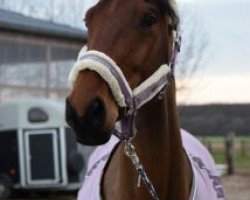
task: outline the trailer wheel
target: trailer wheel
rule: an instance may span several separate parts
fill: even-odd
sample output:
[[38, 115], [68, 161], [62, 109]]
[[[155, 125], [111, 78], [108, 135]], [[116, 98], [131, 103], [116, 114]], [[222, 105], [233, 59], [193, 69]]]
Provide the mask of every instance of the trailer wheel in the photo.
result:
[[4, 178], [0, 178], [0, 199], [7, 199], [10, 195], [10, 185]]

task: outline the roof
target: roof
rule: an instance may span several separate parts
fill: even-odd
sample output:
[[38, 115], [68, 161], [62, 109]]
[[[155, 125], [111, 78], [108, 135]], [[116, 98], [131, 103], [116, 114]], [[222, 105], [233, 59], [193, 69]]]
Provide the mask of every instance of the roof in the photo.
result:
[[0, 10], [0, 29], [12, 30], [16, 31], [25, 32], [42, 35], [56, 37], [61, 37], [75, 39], [80, 40], [84, 40], [86, 37], [87, 32], [80, 29], [71, 27], [66, 25], [59, 24], [53, 23], [55, 22], [46, 21], [25, 16], [21, 14], [1, 9]]

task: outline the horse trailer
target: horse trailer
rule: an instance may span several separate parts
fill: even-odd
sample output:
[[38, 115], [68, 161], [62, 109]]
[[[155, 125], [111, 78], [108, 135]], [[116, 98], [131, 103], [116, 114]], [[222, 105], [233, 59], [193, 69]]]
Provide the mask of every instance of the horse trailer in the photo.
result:
[[27, 99], [25, 100], [13, 101], [0, 103], [0, 198], [8, 197], [11, 190], [24, 191], [35, 191], [62, 190], [69, 191], [78, 189], [85, 170], [84, 164], [89, 152], [83, 152], [81, 146], [77, 144], [72, 129], [67, 126], [64, 119], [64, 104], [49, 100], [41, 100]]

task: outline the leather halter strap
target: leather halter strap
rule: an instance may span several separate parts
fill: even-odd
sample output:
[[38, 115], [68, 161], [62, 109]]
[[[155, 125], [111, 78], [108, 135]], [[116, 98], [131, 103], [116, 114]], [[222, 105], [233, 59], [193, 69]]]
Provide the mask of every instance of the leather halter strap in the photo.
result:
[[[134, 136], [135, 131], [131, 129], [134, 125], [133, 126], [134, 117], [138, 109], [147, 102], [151, 100], [155, 96], [167, 85], [168, 75], [171, 71], [169, 66], [163, 65], [150, 77], [140, 85], [132, 91], [123, 74], [117, 65], [106, 55], [100, 52], [94, 51], [88, 51], [82, 55], [74, 67], [70, 74], [70, 79], [73, 84], [76, 78], [80, 71], [85, 70], [90, 70], [94, 71], [100, 75], [108, 84], [118, 105], [124, 110], [124, 114], [121, 120], [122, 131], [114, 130], [114, 134], [121, 140], [127, 140]], [[117, 80], [112, 82], [112, 79]]]

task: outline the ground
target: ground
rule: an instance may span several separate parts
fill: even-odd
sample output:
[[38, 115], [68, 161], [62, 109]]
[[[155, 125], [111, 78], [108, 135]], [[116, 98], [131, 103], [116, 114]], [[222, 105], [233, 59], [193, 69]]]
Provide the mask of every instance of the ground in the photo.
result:
[[225, 194], [227, 200], [250, 200], [250, 169], [248, 169], [246, 170], [237, 171], [235, 174], [235, 175], [230, 176], [226, 176], [222, 178], [223, 186], [224, 186]]

